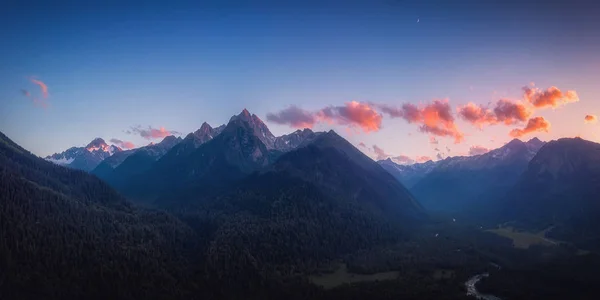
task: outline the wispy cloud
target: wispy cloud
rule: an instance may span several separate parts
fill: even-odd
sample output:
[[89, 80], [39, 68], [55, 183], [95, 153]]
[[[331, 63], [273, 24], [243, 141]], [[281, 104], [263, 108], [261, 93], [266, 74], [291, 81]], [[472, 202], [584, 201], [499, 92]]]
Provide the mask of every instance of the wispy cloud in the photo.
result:
[[417, 156], [415, 160], [420, 163], [426, 162], [432, 160], [432, 158], [428, 156]]
[[470, 156], [481, 155], [489, 152], [491, 150], [487, 148], [482, 146], [474, 145], [476, 146], [471, 146], [469, 150], [469, 154]]
[[116, 145], [121, 148], [127, 149], [131, 149], [135, 148], [135, 146], [132, 142], [120, 140], [121, 139], [112, 138], [114, 139], [110, 139], [110, 142]]
[[25, 89], [21, 89], [21, 93], [25, 96], [28, 97], [32, 96], [31, 95], [29, 91]]
[[597, 116], [595, 115], [586, 115], [585, 118], [585, 123], [589, 124], [593, 124], [597, 123]]
[[511, 137], [519, 138], [525, 135], [535, 132], [549, 132], [551, 125], [549, 122], [542, 117], [536, 117], [529, 120], [526, 126], [522, 129], [513, 129], [510, 133]]
[[294, 105], [293, 105], [276, 113], [268, 113], [266, 118], [269, 121], [277, 124], [288, 125], [295, 128], [312, 128], [317, 121], [315, 114], [300, 108]]
[[384, 151], [384, 150], [376, 145], [373, 145], [373, 151], [374, 151], [376, 155], [376, 159], [379, 160], [384, 160], [391, 156]]
[[146, 128], [144, 128], [138, 125], [139, 126], [132, 127], [130, 131], [131, 131], [132, 134], [137, 134], [144, 138], [149, 140], [152, 139], [158, 139], [166, 137], [172, 135], [179, 135], [182, 133], [175, 131], [171, 130], [167, 130], [163, 127], [161, 127], [157, 129], [150, 126]]
[[398, 155], [400, 156], [395, 156], [391, 158], [392, 160], [393, 161], [399, 164], [414, 164], [415, 162], [415, 160], [408, 156], [404, 155]]
[[39, 86], [41, 90], [43, 99], [48, 98], [49, 94], [48, 91], [48, 87], [45, 83], [40, 80], [33, 78], [29, 78], [30, 81], [35, 84]]

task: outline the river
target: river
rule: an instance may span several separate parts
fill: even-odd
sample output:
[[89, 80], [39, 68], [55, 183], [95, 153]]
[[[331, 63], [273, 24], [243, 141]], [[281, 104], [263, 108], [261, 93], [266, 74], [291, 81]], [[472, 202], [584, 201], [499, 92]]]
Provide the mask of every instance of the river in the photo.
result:
[[472, 296], [480, 300], [501, 300], [501, 298], [492, 295], [488, 295], [482, 294], [477, 290], [476, 285], [482, 278], [490, 276], [489, 275], [489, 273], [482, 273], [484, 274], [479, 274], [472, 277], [465, 283], [465, 285], [467, 289], [467, 295]]

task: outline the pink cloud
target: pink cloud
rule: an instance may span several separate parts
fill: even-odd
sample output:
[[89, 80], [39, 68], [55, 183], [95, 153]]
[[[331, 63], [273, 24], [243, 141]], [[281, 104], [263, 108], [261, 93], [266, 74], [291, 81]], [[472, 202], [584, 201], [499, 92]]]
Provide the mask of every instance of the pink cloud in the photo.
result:
[[39, 86], [41, 90], [43, 98], [48, 98], [49, 94], [48, 93], [48, 88], [46, 84], [40, 80], [35, 79], [33, 78], [28, 79], [33, 83]]
[[139, 134], [142, 137], [146, 139], [158, 139], [166, 137], [172, 135], [179, 135], [180, 133], [176, 131], [171, 131], [167, 130], [163, 127], [158, 128], [160, 129], [153, 128], [149, 126], [146, 128], [142, 128], [141, 126], [131, 127], [131, 132], [135, 134]]
[[514, 102], [506, 99], [501, 99], [496, 103], [496, 107], [494, 109], [494, 114], [498, 122], [502, 122], [507, 125], [514, 124], [520, 122], [525, 122], [533, 112], [527, 108], [524, 104], [518, 102]]
[[367, 148], [367, 146], [362, 142], [361, 141], [358, 145], [358, 146], [363, 148]]
[[135, 145], [131, 142], [127, 141], [123, 141], [119, 139], [114, 138], [109, 141], [121, 148], [127, 149], [131, 149], [135, 148]]
[[391, 156], [384, 151], [384, 150], [376, 145], [373, 145], [373, 151], [374, 151], [376, 155], [376, 159], [379, 160], [384, 160]]
[[432, 160], [432, 158], [428, 156], [417, 156], [415, 160], [420, 163], [422, 163]]
[[393, 159], [391, 160], [399, 164], [414, 164], [415, 162], [415, 160], [414, 160], [408, 156], [404, 155], [401, 155], [390, 158]]
[[437, 145], [439, 144], [439, 141], [434, 137], [436, 136], [430, 136], [429, 139], [430, 144]]
[[481, 146], [474, 145], [476, 146], [471, 146], [469, 150], [469, 154], [470, 156], [481, 155], [489, 152], [491, 150], [485, 147]]
[[529, 120], [525, 128], [521, 129], [513, 129], [510, 133], [511, 137], [519, 138], [525, 135], [535, 132], [549, 132], [551, 125], [549, 122], [542, 117], [536, 117]]
[[497, 101], [493, 110], [487, 108], [482, 105], [478, 105], [473, 103], [468, 103], [467, 105], [458, 108], [458, 113], [461, 118], [475, 126], [481, 128], [486, 125], [494, 125], [499, 123], [503, 123], [506, 125], [510, 125], [527, 121], [527, 119], [531, 116], [532, 112], [526, 105], [520, 102], [506, 99], [502, 99]]
[[317, 123], [325, 123], [343, 125], [350, 129], [358, 128], [367, 133], [377, 131], [381, 128], [382, 119], [382, 115], [377, 112], [370, 104], [360, 102], [352, 101], [340, 106], [328, 106], [317, 111], [312, 112], [299, 108], [295, 106], [291, 106], [278, 112], [267, 114], [267, 120], [279, 124], [285, 124], [296, 128], [300, 128], [304, 127], [311, 128]]
[[382, 116], [372, 107], [369, 104], [352, 101], [347, 103], [343, 106], [330, 106], [323, 109], [315, 115], [320, 119], [330, 123], [335, 123], [352, 127], [356, 126], [362, 129], [366, 133], [373, 131], [377, 131], [381, 128]]

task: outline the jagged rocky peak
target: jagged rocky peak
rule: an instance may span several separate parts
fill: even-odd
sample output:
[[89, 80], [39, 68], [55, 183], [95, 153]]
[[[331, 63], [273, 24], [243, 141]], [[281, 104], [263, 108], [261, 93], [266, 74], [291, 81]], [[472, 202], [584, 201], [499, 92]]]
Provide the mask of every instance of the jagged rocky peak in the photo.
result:
[[254, 114], [251, 114], [247, 109], [243, 109], [241, 113], [237, 115], [232, 116], [230, 120], [228, 125], [233, 124], [241, 125], [245, 124], [253, 130], [255, 136], [257, 136], [265, 145], [269, 149], [275, 149], [275, 137], [270, 131], [266, 125], [259, 117]]
[[106, 152], [110, 151], [110, 148], [108, 144], [101, 138], [96, 138], [90, 142], [85, 148], [90, 152], [100, 150]]
[[201, 126], [196, 132], [209, 134], [212, 133], [213, 129], [207, 122], [203, 122]]

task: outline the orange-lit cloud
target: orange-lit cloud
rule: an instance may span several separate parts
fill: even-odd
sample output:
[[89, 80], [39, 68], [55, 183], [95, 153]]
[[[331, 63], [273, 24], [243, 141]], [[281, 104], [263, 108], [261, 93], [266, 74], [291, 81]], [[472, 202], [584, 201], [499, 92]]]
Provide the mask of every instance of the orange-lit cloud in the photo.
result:
[[391, 156], [384, 151], [384, 150], [376, 145], [373, 145], [373, 151], [374, 151], [376, 155], [376, 159], [379, 160], [384, 160]]
[[529, 120], [525, 128], [521, 129], [513, 129], [510, 133], [511, 137], [519, 138], [530, 133], [537, 132], [549, 132], [551, 125], [549, 122], [542, 117], [536, 117]]
[[49, 94], [48, 93], [48, 89], [47, 85], [43, 82], [39, 80], [32, 78], [28, 79], [33, 83], [39, 86], [41, 90], [43, 98], [48, 98]]
[[135, 134], [139, 134], [142, 137], [146, 139], [157, 139], [166, 137], [172, 135], [180, 135], [180, 133], [176, 131], [171, 131], [167, 130], [163, 127], [158, 128], [160, 129], [153, 128], [149, 126], [146, 128], [142, 128], [141, 126], [131, 127], [131, 133]]
[[491, 110], [485, 107], [471, 102], [466, 105], [458, 108], [459, 117], [468, 122], [480, 128], [481, 128], [485, 125], [494, 124], [498, 121]]
[[326, 122], [335, 123], [352, 127], [359, 127], [366, 133], [373, 131], [378, 131], [381, 127], [382, 119], [382, 115], [379, 114], [370, 104], [352, 101], [347, 103], [343, 106], [330, 106], [323, 109], [316, 113], [316, 117]]
[[312, 112], [293, 106], [287, 108], [275, 113], [267, 113], [267, 120], [279, 124], [283, 124], [298, 128], [311, 128], [317, 123], [323, 123], [336, 124], [346, 126], [351, 129], [361, 129], [366, 133], [377, 131], [381, 128], [382, 119], [382, 115], [377, 112], [370, 104], [360, 102], [352, 101], [340, 106], [328, 106], [317, 111]]
[[462, 119], [481, 129], [484, 125], [494, 125], [500, 123], [507, 125], [515, 124], [527, 121], [533, 112], [523, 103], [506, 99], [502, 99], [497, 101], [493, 110], [483, 106], [472, 103], [468, 103], [467, 105], [458, 108], [458, 113], [461, 118]]
[[555, 108], [569, 103], [578, 102], [579, 98], [576, 92], [577, 91], [569, 90], [563, 93], [561, 90], [554, 86], [551, 87], [545, 90], [545, 91], [538, 88], [532, 87], [523, 87], [524, 95], [524, 99], [532, 104], [537, 108], [543, 108], [548, 107]]
[[454, 122], [454, 117], [450, 106], [447, 100], [435, 100], [431, 103], [420, 106], [408, 103], [404, 104], [400, 107], [394, 107], [387, 105], [378, 105], [382, 112], [393, 118], [401, 118], [410, 123], [421, 124], [418, 129], [424, 133], [429, 133], [436, 136], [448, 137], [452, 137], [455, 139], [455, 143], [461, 143], [465, 136], [460, 131]]
[[393, 159], [391, 160], [398, 164], [414, 164], [415, 162], [415, 160], [414, 160], [408, 156], [404, 155], [401, 155], [390, 158]]
[[585, 123], [589, 124], [593, 124], [597, 123], [597, 116], [595, 115], [586, 115], [585, 118]]
[[481, 146], [474, 145], [476, 146], [471, 146], [469, 150], [469, 154], [470, 156], [481, 155], [489, 152], [491, 150], [485, 147]]
[[131, 149], [135, 148], [135, 145], [131, 142], [127, 141], [123, 141], [119, 139], [114, 138], [109, 141], [121, 148], [126, 149]]
[[515, 124], [520, 122], [524, 122], [532, 115], [532, 111], [526, 107], [523, 103], [511, 101], [506, 99], [502, 99], [497, 102], [493, 112], [497, 122], [502, 122], [507, 125]]
[[420, 163], [422, 163], [432, 160], [432, 158], [428, 156], [417, 156], [415, 160]]
[[276, 113], [267, 113], [267, 120], [279, 124], [283, 124], [288, 125], [295, 128], [312, 128], [317, 121], [315, 114], [308, 111], [302, 109], [296, 106], [292, 105], [287, 108], [280, 111]]

